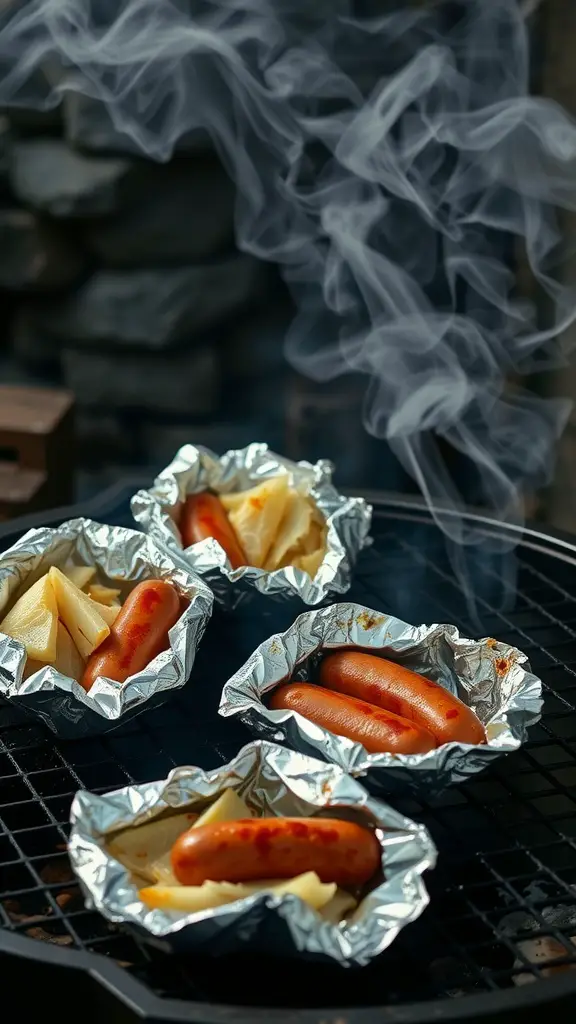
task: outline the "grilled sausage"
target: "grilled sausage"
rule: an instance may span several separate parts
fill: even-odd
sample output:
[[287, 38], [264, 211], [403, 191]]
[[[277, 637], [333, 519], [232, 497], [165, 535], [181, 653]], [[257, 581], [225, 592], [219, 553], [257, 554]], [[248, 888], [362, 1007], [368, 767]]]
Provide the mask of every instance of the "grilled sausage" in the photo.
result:
[[393, 662], [360, 651], [340, 651], [327, 655], [320, 666], [320, 680], [323, 685], [346, 696], [366, 701], [403, 718], [432, 733], [439, 745], [454, 741], [472, 744], [486, 743], [486, 734], [483, 726], [473, 711], [444, 687]]
[[181, 607], [179, 594], [172, 585], [163, 581], [153, 580], [139, 583], [128, 597], [111, 628], [110, 634], [100, 647], [89, 658], [80, 684], [88, 691], [100, 675], [122, 683], [130, 676], [142, 670], [161, 652], [169, 646], [169, 631], [180, 617]]
[[172, 849], [171, 860], [173, 873], [181, 884], [195, 886], [207, 881], [245, 882], [262, 879], [284, 879], [314, 870], [322, 882], [333, 882], [342, 886], [362, 885], [372, 877], [379, 867], [381, 855], [380, 845], [374, 832], [355, 823], [328, 818], [263, 818], [221, 822], [191, 829], [177, 839]]
[[188, 547], [208, 538], [214, 538], [224, 550], [231, 564], [232, 568], [236, 569], [247, 564], [247, 560], [223, 506], [217, 496], [208, 492], [203, 492], [198, 494], [190, 495], [187, 499], [182, 514], [180, 528], [184, 546]]
[[292, 683], [280, 687], [273, 692], [269, 706], [274, 710], [289, 710], [297, 712], [316, 724], [332, 732], [362, 744], [369, 753], [424, 753], [436, 747], [435, 739], [430, 733], [400, 717], [364, 701], [342, 696], [322, 687], [303, 683]]

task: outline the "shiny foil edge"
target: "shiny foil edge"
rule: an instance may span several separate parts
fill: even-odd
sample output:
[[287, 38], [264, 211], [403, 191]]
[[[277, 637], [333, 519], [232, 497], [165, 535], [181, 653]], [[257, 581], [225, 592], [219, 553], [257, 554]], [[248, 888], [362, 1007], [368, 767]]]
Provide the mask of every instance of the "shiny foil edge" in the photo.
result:
[[[231, 762], [210, 772], [194, 767], [175, 768], [164, 781], [132, 786], [99, 796], [83, 790], [76, 794], [71, 810], [70, 860], [84, 892], [87, 908], [98, 910], [107, 920], [136, 927], [152, 940], [164, 939], [166, 950], [177, 940], [179, 951], [201, 947], [203, 952], [227, 952], [237, 948], [258, 947], [258, 928], [265, 926], [265, 951], [335, 960], [345, 966], [366, 964], [390, 945], [402, 927], [418, 918], [430, 900], [421, 875], [436, 864], [436, 849], [426, 828], [369, 795], [363, 787], [336, 767], [262, 740], [247, 744]], [[120, 828], [147, 822], [169, 808], [179, 810], [218, 796], [228, 786], [237, 790], [253, 809], [285, 816], [313, 815], [320, 808], [336, 805], [367, 809], [379, 825], [385, 879], [367, 895], [349, 924], [332, 925], [296, 897], [261, 894], [212, 910], [187, 915], [148, 908], [140, 902], [129, 872], [105, 850], [106, 836]], [[270, 930], [271, 918], [279, 927]]]
[[[354, 563], [361, 549], [371, 543], [369, 535], [373, 509], [362, 497], [349, 497], [339, 494], [332, 484], [332, 464], [324, 459], [313, 465], [305, 461], [295, 462], [271, 452], [265, 443], [253, 443], [243, 449], [230, 450], [220, 457], [208, 448], [190, 445], [182, 447], [171, 464], [161, 472], [150, 491], [141, 490], [132, 498], [131, 507], [134, 520], [160, 544], [167, 547], [175, 557], [184, 558], [191, 567], [207, 579], [218, 601], [234, 607], [255, 592], [279, 599], [299, 598], [309, 606], [320, 604], [331, 593], [343, 593], [350, 587]], [[232, 570], [223, 550], [216, 541], [209, 539], [184, 550], [175, 521], [186, 495], [210, 488], [220, 494], [253, 487], [266, 479], [279, 475], [283, 470], [288, 471], [296, 484], [304, 484], [328, 523], [327, 552], [314, 580], [302, 571], [290, 567], [272, 572], [250, 567]]]
[[[366, 776], [366, 785], [375, 791], [390, 792], [399, 785], [426, 791], [430, 795], [437, 795], [448, 785], [460, 782], [484, 769], [495, 757], [518, 749], [526, 739], [528, 727], [539, 719], [542, 703], [542, 682], [531, 671], [527, 657], [517, 649], [490, 638], [472, 640], [461, 636], [454, 625], [441, 624], [413, 626], [399, 619], [356, 604], [342, 603], [301, 614], [289, 628], [263, 642], [223, 687], [219, 710], [223, 717], [237, 716], [255, 733], [334, 763], [354, 777]], [[402, 664], [439, 682], [449, 682], [449, 688], [469, 705], [487, 728], [489, 742], [484, 747], [452, 742], [424, 754], [369, 754], [362, 745], [318, 727], [295, 712], [268, 710], [262, 697], [283, 680], [305, 678], [305, 662], [322, 651], [344, 646], [376, 651], [386, 648], [400, 656]]]
[[80, 735], [116, 726], [129, 715], [144, 710], [148, 701], [168, 691], [182, 687], [190, 676], [197, 649], [212, 611], [213, 595], [201, 577], [177, 564], [146, 535], [135, 530], [110, 526], [80, 518], [63, 523], [59, 528], [34, 528], [0, 556], [0, 619], [4, 608], [26, 580], [31, 584], [54, 563], [62, 568], [71, 556], [80, 564], [96, 564], [110, 584], [158, 578], [174, 583], [179, 592], [191, 599], [188, 607], [170, 632], [170, 649], [162, 653], [144, 670], [136, 674], [120, 687], [115, 681], [104, 678], [96, 681], [88, 694], [76, 680], [47, 668], [22, 681], [26, 657], [24, 646], [4, 634], [0, 634], [0, 695], [27, 713], [37, 716], [57, 734]]

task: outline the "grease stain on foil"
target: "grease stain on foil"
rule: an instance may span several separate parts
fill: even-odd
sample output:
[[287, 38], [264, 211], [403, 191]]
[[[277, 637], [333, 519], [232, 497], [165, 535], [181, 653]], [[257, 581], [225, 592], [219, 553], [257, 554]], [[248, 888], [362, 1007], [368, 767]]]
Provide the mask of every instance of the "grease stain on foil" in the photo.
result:
[[[542, 683], [531, 671], [527, 656], [499, 641], [475, 640], [462, 637], [455, 626], [443, 624], [413, 626], [399, 619], [359, 605], [342, 603], [301, 614], [287, 631], [266, 640], [224, 685], [218, 712], [224, 717], [238, 716], [254, 733], [289, 744], [295, 749], [324, 758], [355, 777], [362, 778], [373, 792], [389, 793], [399, 789], [425, 790], [428, 797], [438, 795], [446, 786], [464, 781], [504, 754], [518, 749], [526, 738], [528, 728], [539, 719], [542, 702]], [[384, 655], [394, 660], [395, 651], [401, 664], [450, 690], [474, 710], [487, 730], [488, 744], [476, 746], [452, 742], [424, 754], [368, 754], [363, 746], [312, 724], [295, 712], [268, 710], [264, 696], [282, 681], [310, 676], [324, 651], [346, 647]], [[271, 657], [271, 645], [280, 652]]]
[[[295, 462], [271, 452], [266, 444], [255, 442], [243, 449], [227, 451], [222, 457], [202, 446], [187, 445], [180, 449], [172, 463], [161, 473], [149, 491], [140, 490], [131, 500], [132, 514], [142, 529], [206, 579], [219, 602], [233, 608], [258, 594], [281, 600], [299, 598], [309, 606], [321, 604], [331, 594], [342, 594], [350, 588], [354, 565], [360, 551], [371, 543], [369, 535], [373, 508], [362, 497], [350, 497], [339, 494], [332, 484], [333, 465], [322, 459], [314, 465], [304, 461]], [[326, 520], [328, 529], [326, 554], [313, 580], [303, 571], [290, 566], [271, 572], [250, 566], [232, 570], [223, 549], [211, 537], [184, 550], [177, 523], [186, 496], [209, 489], [220, 495], [248, 489], [285, 472], [299, 491], [310, 496]]]
[[150, 579], [162, 579], [172, 583], [189, 602], [170, 634], [170, 647], [124, 684], [108, 679], [97, 680], [87, 694], [79, 682], [48, 667], [23, 680], [26, 657], [24, 646], [0, 633], [0, 695], [29, 715], [37, 718], [62, 738], [78, 738], [107, 732], [168, 697], [169, 692], [185, 685], [191, 673], [197, 649], [212, 611], [213, 596], [201, 577], [174, 561], [171, 556], [143, 534], [134, 530], [104, 525], [87, 519], [79, 518], [64, 523], [56, 529], [45, 528], [33, 529], [0, 556], [0, 607], [8, 606], [22, 588], [26, 589], [52, 565], [62, 567], [71, 561], [79, 565], [95, 565], [108, 583], [122, 589], [125, 597], [136, 583]]
[[[335, 766], [261, 740], [246, 745], [231, 763], [208, 773], [192, 766], [176, 768], [166, 780], [130, 787], [102, 796], [80, 790], [71, 807], [70, 862], [83, 890], [87, 907], [97, 909], [110, 923], [130, 925], [152, 944], [162, 943], [167, 951], [187, 953], [200, 947], [203, 953], [223, 954], [241, 949], [339, 962], [342, 966], [364, 965], [389, 947], [401, 929], [421, 915], [429, 901], [422, 875], [436, 864], [436, 850], [426, 827], [407, 818], [388, 805], [371, 797], [363, 787]], [[366, 814], [375, 824], [382, 851], [382, 876], [365, 896], [349, 920], [336, 924], [324, 919], [297, 897], [260, 893], [240, 901], [193, 914], [152, 909], [142, 903], [128, 870], [108, 852], [107, 838], [118, 830], [153, 820], [169, 808], [181, 810], [210, 803], [228, 787], [234, 788], [256, 815], [306, 817], [316, 815], [336, 804], [349, 813]]]

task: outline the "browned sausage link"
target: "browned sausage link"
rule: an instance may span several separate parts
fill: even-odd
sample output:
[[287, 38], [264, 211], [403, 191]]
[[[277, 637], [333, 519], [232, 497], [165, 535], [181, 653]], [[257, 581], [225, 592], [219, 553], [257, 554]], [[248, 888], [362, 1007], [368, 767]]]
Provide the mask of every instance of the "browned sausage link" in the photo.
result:
[[261, 879], [289, 878], [310, 871], [316, 872], [322, 882], [333, 882], [342, 886], [362, 885], [374, 875], [380, 865], [381, 847], [374, 832], [355, 823], [328, 818], [316, 818], [270, 818], [227, 821], [193, 828], [178, 838], [172, 849], [172, 869], [178, 881], [184, 885], [200, 885], [205, 881], [245, 882]]
[[231, 564], [232, 568], [236, 569], [247, 564], [247, 560], [223, 506], [218, 497], [207, 491], [187, 497], [180, 524], [180, 529], [184, 546], [188, 547], [208, 538], [214, 538], [224, 550]]
[[363, 745], [369, 753], [422, 753], [433, 749], [436, 744], [431, 734], [404, 719], [365, 702], [342, 696], [322, 687], [303, 683], [292, 683], [280, 687], [271, 695], [270, 706], [273, 710], [289, 710], [297, 712], [307, 719], [337, 735], [344, 736]]
[[453, 741], [474, 744], [481, 744], [487, 742], [484, 727], [472, 710], [444, 687], [394, 662], [361, 651], [338, 651], [325, 656], [320, 669], [320, 682], [325, 686], [347, 696], [369, 702], [387, 711], [398, 715], [431, 732], [439, 745]]
[[132, 675], [144, 669], [155, 657], [169, 646], [169, 631], [180, 617], [181, 605], [179, 594], [171, 584], [156, 579], [138, 584], [127, 598], [107, 638], [88, 660], [81, 684], [88, 692], [99, 675], [123, 683]]

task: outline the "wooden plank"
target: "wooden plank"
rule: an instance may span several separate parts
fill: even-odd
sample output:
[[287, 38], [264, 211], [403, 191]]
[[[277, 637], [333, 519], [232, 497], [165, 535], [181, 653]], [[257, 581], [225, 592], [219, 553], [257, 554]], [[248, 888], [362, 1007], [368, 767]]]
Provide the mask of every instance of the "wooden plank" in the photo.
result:
[[0, 431], [30, 433], [47, 435], [53, 432], [64, 417], [74, 405], [74, 397], [70, 391], [36, 387], [23, 387], [7, 385], [0, 385]]
[[74, 482], [74, 398], [71, 392], [57, 389], [20, 387], [5, 385], [0, 387], [0, 515], [4, 518], [69, 503], [73, 500]]

